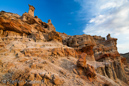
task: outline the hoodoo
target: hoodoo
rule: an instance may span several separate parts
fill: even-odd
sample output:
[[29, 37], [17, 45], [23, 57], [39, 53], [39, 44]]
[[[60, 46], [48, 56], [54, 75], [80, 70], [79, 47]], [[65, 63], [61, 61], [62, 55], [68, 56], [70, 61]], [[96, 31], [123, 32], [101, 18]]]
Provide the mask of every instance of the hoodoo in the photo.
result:
[[29, 5], [29, 9], [28, 13], [32, 16], [34, 17], [34, 12], [35, 8], [31, 5]]

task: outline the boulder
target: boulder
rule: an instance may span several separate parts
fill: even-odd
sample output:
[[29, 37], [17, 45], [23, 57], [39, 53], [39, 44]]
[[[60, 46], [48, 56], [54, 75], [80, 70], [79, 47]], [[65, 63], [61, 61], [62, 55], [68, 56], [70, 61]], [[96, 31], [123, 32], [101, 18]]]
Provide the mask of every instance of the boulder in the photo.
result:
[[56, 75], [53, 75], [53, 79], [52, 80], [55, 85], [62, 85], [64, 82], [64, 80]]
[[87, 54], [86, 53], [82, 53], [79, 57], [78, 61], [77, 62], [77, 66], [80, 67], [86, 67], [86, 58]]

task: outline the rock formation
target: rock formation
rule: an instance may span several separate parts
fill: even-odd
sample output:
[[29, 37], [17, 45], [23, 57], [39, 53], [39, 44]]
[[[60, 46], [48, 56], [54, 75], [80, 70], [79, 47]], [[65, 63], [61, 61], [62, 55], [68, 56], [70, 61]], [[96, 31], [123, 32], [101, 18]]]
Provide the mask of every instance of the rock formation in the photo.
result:
[[29, 9], [28, 14], [29, 14], [34, 17], [34, 12], [35, 8], [33, 6], [29, 5]]
[[[96, 75], [96, 73], [94, 67], [89, 65], [90, 64], [86, 64], [86, 58], [87, 54], [86, 53], [82, 53], [79, 57], [78, 61], [77, 62], [78, 71], [79, 75], [82, 75], [87, 76], [90, 81], [92, 81], [92, 79], [94, 79]], [[81, 71], [83, 72], [80, 72]]]
[[44, 22], [36, 16], [34, 18], [34, 12], [35, 8], [29, 4], [29, 9], [28, 13], [25, 12], [21, 17], [17, 14], [1, 11], [0, 14], [0, 85], [11, 86], [51, 86], [55, 85], [56, 86], [89, 86], [129, 86], [129, 71], [128, 64], [125, 58], [121, 56], [117, 50], [117, 38], [112, 38], [110, 34], [108, 34], [106, 39], [100, 36], [80, 35], [71, 36], [64, 33], [60, 33], [55, 30], [56, 29], [49, 18], [48, 23]]

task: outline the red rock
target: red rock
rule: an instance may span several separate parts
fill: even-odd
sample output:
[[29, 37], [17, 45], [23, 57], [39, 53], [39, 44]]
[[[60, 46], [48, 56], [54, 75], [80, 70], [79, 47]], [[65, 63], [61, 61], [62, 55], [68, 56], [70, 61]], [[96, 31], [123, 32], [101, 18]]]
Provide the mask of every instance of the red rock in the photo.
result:
[[127, 61], [125, 57], [123, 58], [121, 58], [121, 62], [126, 65], [127, 65]]
[[86, 46], [81, 49], [81, 51], [87, 54], [88, 55], [93, 55], [94, 54], [93, 49], [94, 45], [89, 45], [91, 46]]
[[55, 31], [52, 31], [48, 33], [48, 39], [49, 41], [53, 40], [57, 41], [62, 42], [62, 38], [59, 34], [59, 33]]
[[79, 57], [78, 61], [77, 62], [77, 66], [80, 67], [85, 67], [86, 65], [86, 58], [87, 54], [86, 53], [82, 53]]
[[106, 58], [110, 58], [109, 57], [112, 59], [113, 59], [120, 56], [121, 55], [117, 52], [113, 52], [111, 53], [106, 53], [101, 55], [97, 58], [94, 59], [98, 60]]

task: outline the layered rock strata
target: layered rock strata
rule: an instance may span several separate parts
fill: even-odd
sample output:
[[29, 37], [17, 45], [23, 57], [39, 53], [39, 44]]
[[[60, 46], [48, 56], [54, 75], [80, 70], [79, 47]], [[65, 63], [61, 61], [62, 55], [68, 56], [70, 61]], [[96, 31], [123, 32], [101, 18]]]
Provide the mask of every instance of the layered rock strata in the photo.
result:
[[60, 86], [97, 86], [128, 86], [129, 74], [129, 70], [128, 65], [125, 58], [122, 57], [117, 50], [117, 39], [112, 37], [108, 34], [106, 39], [100, 36], [80, 35], [70, 36], [64, 33], [56, 32], [55, 28], [50, 19], [48, 23], [42, 22], [43, 21], [37, 17], [39, 16], [34, 16], [34, 12], [35, 8], [29, 4], [29, 12], [27, 13], [25, 12], [21, 17], [20, 15], [2, 11], [0, 13], [0, 81], [0, 85], [25, 86], [31, 86], [29, 85], [38, 86], [51, 86], [55, 85]]

